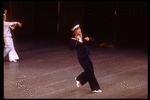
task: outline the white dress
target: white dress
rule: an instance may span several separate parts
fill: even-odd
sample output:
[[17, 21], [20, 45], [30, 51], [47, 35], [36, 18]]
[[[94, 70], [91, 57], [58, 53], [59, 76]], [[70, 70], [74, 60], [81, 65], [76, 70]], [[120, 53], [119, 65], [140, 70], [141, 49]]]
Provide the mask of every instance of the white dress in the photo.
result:
[[15, 61], [19, 59], [19, 58], [15, 50], [15, 49], [12, 37], [11, 33], [10, 28], [13, 28], [10, 26], [18, 23], [16, 22], [8, 22], [4, 21], [3, 27], [4, 29], [3, 30], [4, 44], [5, 42], [4, 53], [4, 58], [8, 53], [9, 57], [9, 61]]

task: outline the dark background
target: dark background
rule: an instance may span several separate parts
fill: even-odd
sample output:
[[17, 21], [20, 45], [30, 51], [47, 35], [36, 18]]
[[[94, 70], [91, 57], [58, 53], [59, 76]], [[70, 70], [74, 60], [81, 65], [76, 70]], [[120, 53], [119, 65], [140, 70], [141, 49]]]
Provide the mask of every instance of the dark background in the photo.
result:
[[[17, 28], [13, 31], [13, 35], [16, 41], [20, 41], [27, 40], [24, 42], [39, 40], [56, 40], [61, 43], [68, 43], [72, 35], [70, 30], [76, 23], [80, 23], [82, 31], [94, 37], [96, 44], [105, 42], [109, 44], [115, 44], [116, 47], [129, 47], [148, 48], [148, 1], [140, 1], [136, 2], [126, 1], [122, 2], [122, 1], [111, 2], [93, 1], [60, 1], [60, 11], [58, 15], [58, 5], [59, 1], [4, 1], [2, 4], [3, 10], [6, 9], [8, 10], [7, 19], [9, 21], [18, 21], [23, 23], [23, 26], [21, 28], [15, 27]], [[114, 13], [117, 8], [117, 15]], [[57, 25], [59, 22], [59, 32]]]

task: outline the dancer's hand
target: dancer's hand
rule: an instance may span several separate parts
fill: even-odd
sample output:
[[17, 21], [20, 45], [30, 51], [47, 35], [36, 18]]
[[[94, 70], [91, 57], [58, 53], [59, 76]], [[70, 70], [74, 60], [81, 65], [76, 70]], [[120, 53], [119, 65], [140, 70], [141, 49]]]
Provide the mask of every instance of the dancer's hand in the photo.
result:
[[88, 41], [90, 40], [89, 37], [85, 37], [85, 40]]
[[19, 27], [22, 27], [22, 23], [18, 22], [17, 23]]
[[78, 42], [80, 38], [80, 37], [81, 36], [77, 35], [75, 37]]

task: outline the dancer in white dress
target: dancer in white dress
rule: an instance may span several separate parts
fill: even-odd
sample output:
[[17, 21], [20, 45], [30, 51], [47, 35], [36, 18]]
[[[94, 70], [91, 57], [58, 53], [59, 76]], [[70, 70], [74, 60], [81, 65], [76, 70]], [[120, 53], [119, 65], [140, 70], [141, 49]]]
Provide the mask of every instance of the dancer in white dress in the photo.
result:
[[22, 23], [18, 22], [6, 22], [7, 17], [6, 19], [7, 10], [4, 10], [3, 19], [3, 34], [5, 46], [4, 47], [4, 58], [8, 53], [9, 57], [9, 61], [17, 62], [17, 61], [19, 58], [15, 50], [15, 47], [14, 46], [12, 37], [10, 28], [13, 29], [14, 29], [14, 28], [17, 24], [20, 28], [22, 25]]

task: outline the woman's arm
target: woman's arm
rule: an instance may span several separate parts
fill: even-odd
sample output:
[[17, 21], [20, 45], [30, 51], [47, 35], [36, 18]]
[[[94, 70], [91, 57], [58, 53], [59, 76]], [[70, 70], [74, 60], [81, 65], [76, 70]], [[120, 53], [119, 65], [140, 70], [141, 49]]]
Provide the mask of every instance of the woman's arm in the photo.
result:
[[16, 24], [18, 24], [19, 27], [23, 26], [22, 25], [22, 23], [18, 22], [5, 22], [4, 20], [4, 25], [6, 25], [10, 26]]

